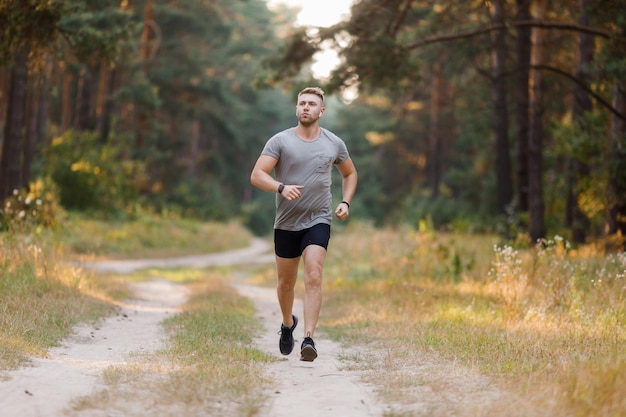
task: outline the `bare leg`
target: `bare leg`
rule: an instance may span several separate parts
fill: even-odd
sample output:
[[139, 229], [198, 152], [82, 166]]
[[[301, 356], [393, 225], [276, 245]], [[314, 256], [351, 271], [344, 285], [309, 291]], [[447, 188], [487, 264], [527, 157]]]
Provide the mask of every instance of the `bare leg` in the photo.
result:
[[292, 313], [294, 300], [294, 290], [296, 282], [300, 258], [283, 258], [276, 256], [276, 262], [278, 279], [277, 286], [277, 294], [282, 316], [282, 322], [284, 325], [289, 327], [293, 325]]
[[313, 337], [318, 320], [322, 302], [322, 284], [323, 266], [325, 259], [326, 251], [323, 247], [316, 245], [308, 245], [303, 252], [305, 293], [304, 300], [304, 336]]

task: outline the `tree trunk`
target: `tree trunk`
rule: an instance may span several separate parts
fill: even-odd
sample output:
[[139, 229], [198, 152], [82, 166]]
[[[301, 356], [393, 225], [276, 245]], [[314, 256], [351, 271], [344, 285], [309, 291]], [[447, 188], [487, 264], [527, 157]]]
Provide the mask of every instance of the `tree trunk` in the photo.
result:
[[8, 93], [9, 89], [10, 81], [10, 71], [6, 68], [0, 68], [0, 125], [3, 125], [7, 112]]
[[[517, 26], [517, 84], [516, 88], [517, 92], [517, 119], [518, 163], [517, 171], [518, 191], [517, 195], [519, 208], [520, 212], [528, 212], [528, 193], [529, 189], [528, 180], [528, 146], [529, 124], [529, 88], [531, 45], [531, 29], [527, 26]], [[531, 20], [530, 6], [530, 0], [517, 0], [517, 21], [527, 21]]]
[[197, 120], [192, 120], [190, 124], [190, 158], [188, 172], [189, 179], [196, 180], [198, 174], [197, 170], [199, 155], [200, 129], [200, 122]]
[[80, 130], [91, 130], [94, 128], [93, 117], [93, 113], [94, 83], [95, 85], [94, 69], [90, 66], [86, 66], [82, 72], [81, 72], [77, 90], [77, 99], [74, 126]]
[[[545, 237], [545, 220], [542, 177], [543, 169], [543, 140], [542, 117], [543, 113], [542, 80], [541, 70], [535, 68], [530, 73], [529, 108], [528, 174], [529, 184], [529, 236], [533, 244]], [[532, 28], [532, 37], [531, 65], [542, 65], [544, 60], [544, 46], [545, 30], [540, 28]], [[533, 11], [534, 19], [543, 20], [546, 13], [546, 0], [537, 0]]]
[[[141, 60], [144, 72], [148, 75], [149, 67], [151, 40], [154, 36], [151, 26], [154, 20], [154, 0], [148, 0], [145, 5], [144, 10], [144, 24], [141, 37]], [[136, 141], [137, 150], [143, 148], [148, 127], [148, 117], [147, 110], [144, 106], [140, 106], [138, 110], [138, 121]]]
[[[590, 225], [589, 220], [579, 206], [580, 188], [579, 182], [590, 175], [590, 167], [585, 161], [575, 156], [570, 159], [568, 169], [568, 180], [569, 184], [566, 212], [566, 222], [572, 231], [572, 238], [575, 243], [585, 243]], [[590, 85], [590, 76], [587, 68], [592, 63], [594, 54], [594, 39], [592, 35], [580, 31], [578, 35], [578, 59], [576, 73], [576, 78], [586, 85]], [[592, 100], [588, 93], [578, 82], [574, 87], [572, 114], [574, 125], [578, 130], [587, 130], [586, 114], [593, 110]], [[581, 12], [579, 23], [583, 25], [589, 25], [589, 20], [588, 10], [594, 0], [579, 0]]]
[[9, 91], [7, 107], [7, 115], [4, 128], [4, 139], [2, 145], [2, 154], [0, 162], [0, 202], [9, 196], [13, 191], [21, 187], [20, 175], [22, 156], [22, 145], [25, 123], [25, 119], [27, 92], [28, 72], [27, 67], [29, 51], [29, 47], [22, 47], [15, 56], [15, 60], [11, 72], [11, 81]]
[[441, 116], [442, 112], [445, 83], [443, 79], [441, 61], [438, 59], [433, 66], [431, 89], [430, 129], [429, 130], [429, 156], [428, 160], [429, 168], [429, 180], [431, 192], [431, 199], [435, 199], [438, 197], [441, 178], [441, 168], [442, 148], [441, 144], [442, 138]]
[[[611, 150], [609, 166], [608, 218], [607, 230], [609, 235], [621, 235], [621, 249], [626, 251], [626, 122], [616, 115], [612, 115], [611, 124]], [[626, 114], [626, 95], [624, 91], [625, 85], [619, 80], [615, 80], [613, 90], [613, 106], [621, 115]]]
[[114, 105], [112, 97], [116, 89], [116, 85], [118, 76], [118, 72], [115, 68], [107, 72], [107, 84], [101, 119], [101, 125], [99, 130], [100, 134], [100, 143], [107, 143], [111, 127], [111, 120], [114, 109]]
[[100, 64], [100, 68], [98, 80], [98, 88], [96, 100], [95, 116], [96, 118], [96, 131], [99, 132], [99, 141], [102, 143], [106, 142], [106, 137], [104, 133], [104, 128], [105, 122], [107, 101], [109, 89], [108, 87], [109, 83], [109, 76], [108, 63], [103, 60]]
[[[506, 50], [505, 29], [492, 31], [492, 45], [493, 105], [493, 123], [495, 135], [495, 150], [497, 208], [499, 213], [504, 214], [511, 203], [513, 196], [510, 150], [508, 136], [508, 114], [506, 98], [506, 87], [505, 71]], [[500, 24], [504, 22], [503, 0], [493, 0], [491, 8], [493, 24]]]
[[63, 68], [63, 86], [61, 128], [62, 133], [66, 131], [71, 127], [72, 114], [71, 107], [72, 99], [72, 87], [73, 77], [69, 68], [69, 61], [70, 57], [69, 50], [69, 46], [67, 43], [64, 45], [65, 51], [62, 68]]
[[29, 78], [28, 86], [26, 110], [25, 132], [23, 142], [21, 172], [21, 188], [28, 188], [32, 175], [32, 163], [34, 155], [34, 148], [36, 141], [37, 123], [38, 123], [40, 84], [38, 75], [31, 74]]

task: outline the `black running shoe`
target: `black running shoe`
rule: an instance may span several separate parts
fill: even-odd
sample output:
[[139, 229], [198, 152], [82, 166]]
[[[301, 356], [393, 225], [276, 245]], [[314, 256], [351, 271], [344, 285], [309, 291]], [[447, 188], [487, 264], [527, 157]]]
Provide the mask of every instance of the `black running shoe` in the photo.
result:
[[298, 322], [298, 318], [294, 315], [292, 315], [293, 320], [293, 324], [290, 328], [281, 323], [281, 329], [279, 332], [280, 336], [279, 343], [279, 347], [280, 351], [283, 355], [287, 355], [291, 353], [294, 347], [293, 331], [296, 327]]
[[300, 360], [303, 361], [312, 362], [318, 356], [314, 341], [311, 337], [305, 337], [302, 343], [301, 348], [301, 356]]

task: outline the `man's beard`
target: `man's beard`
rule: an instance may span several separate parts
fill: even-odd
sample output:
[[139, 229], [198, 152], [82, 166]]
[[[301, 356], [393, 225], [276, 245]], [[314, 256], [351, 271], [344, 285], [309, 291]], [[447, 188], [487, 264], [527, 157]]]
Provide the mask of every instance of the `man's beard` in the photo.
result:
[[315, 118], [312, 118], [309, 114], [309, 118], [305, 119], [304, 119], [301, 117], [298, 118], [299, 121], [302, 126], [308, 127], [314, 124], [319, 120], [319, 117]]

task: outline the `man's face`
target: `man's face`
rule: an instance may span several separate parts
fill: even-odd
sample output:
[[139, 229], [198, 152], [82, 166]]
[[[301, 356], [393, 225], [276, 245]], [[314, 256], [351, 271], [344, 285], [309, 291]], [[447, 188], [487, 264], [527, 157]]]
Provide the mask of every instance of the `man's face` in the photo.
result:
[[318, 96], [314, 94], [303, 94], [299, 96], [296, 108], [296, 115], [300, 123], [305, 126], [311, 125], [318, 121], [323, 114], [324, 108], [322, 105], [322, 99]]

